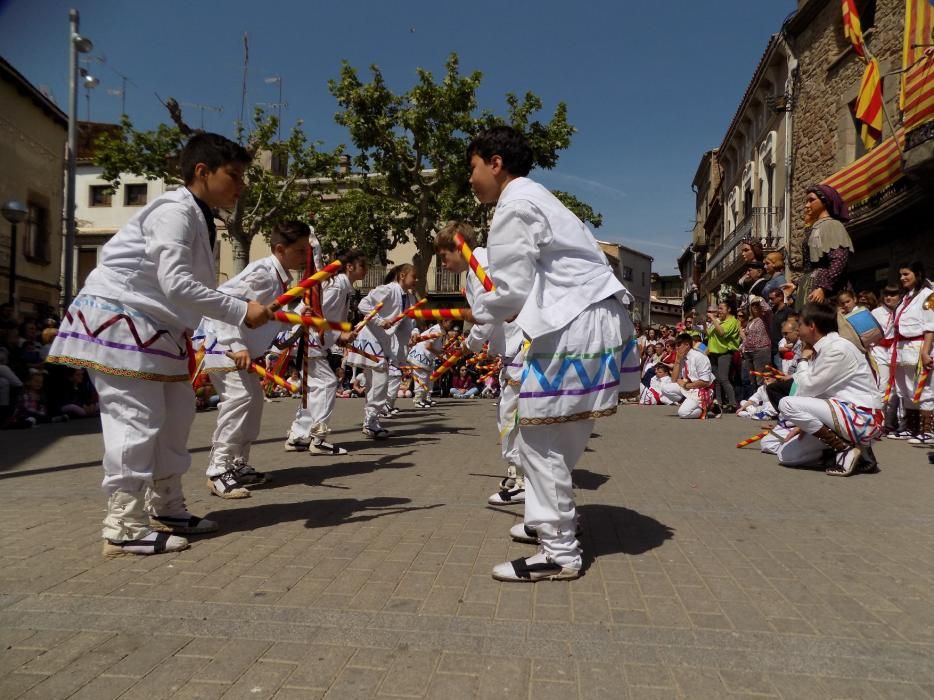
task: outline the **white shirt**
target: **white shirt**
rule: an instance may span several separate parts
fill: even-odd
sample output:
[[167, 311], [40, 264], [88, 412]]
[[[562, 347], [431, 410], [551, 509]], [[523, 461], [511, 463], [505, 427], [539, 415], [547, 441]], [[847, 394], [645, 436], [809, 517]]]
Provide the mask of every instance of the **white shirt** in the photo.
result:
[[666, 375], [661, 378], [657, 376], [652, 377], [650, 381], [650, 387], [659, 394], [659, 402], [665, 405], [669, 405], [680, 402], [683, 397], [680, 387], [672, 380], [670, 376]]
[[[487, 353], [492, 356], [503, 356], [512, 357], [517, 353], [522, 341], [522, 330], [514, 323], [476, 323], [472, 326], [465, 343], [472, 352], [479, 352], [485, 343], [489, 342]], [[480, 296], [486, 292], [482, 283], [471, 269], [467, 274], [467, 279], [465, 292], [469, 306], [473, 307]], [[489, 264], [487, 250], [481, 247], [473, 248], [474, 256], [487, 273], [488, 277], [492, 280], [492, 274]]]
[[245, 318], [247, 305], [245, 301], [224, 294], [216, 290], [217, 275], [213, 250], [210, 245], [208, 227], [200, 208], [187, 188], [183, 188], [163, 194], [141, 210], [102, 247], [98, 266], [90, 273], [82, 290], [83, 294], [96, 296], [126, 305], [175, 330], [189, 330], [197, 327], [202, 317], [215, 318], [232, 325], [240, 325]]
[[810, 360], [800, 359], [795, 376], [796, 396], [828, 399], [832, 398], [864, 407], [873, 409], [882, 407], [882, 397], [865, 355], [851, 343], [835, 332], [831, 332], [820, 339], [814, 346], [815, 356]]
[[[885, 339], [894, 339], [895, 331], [895, 323], [894, 325], [895, 312], [883, 304], [870, 311], [883, 330]], [[887, 366], [891, 363], [891, 358], [892, 350], [877, 344], [871, 347], [871, 354], [876, 361]]]
[[392, 282], [372, 289], [360, 302], [358, 306], [359, 311], [365, 315], [372, 311], [378, 303], [382, 302], [383, 306], [378, 313], [367, 325], [358, 337], [365, 341], [375, 341], [387, 356], [394, 357], [404, 350], [414, 328], [414, 321], [407, 316], [388, 329], [381, 328], [384, 322], [391, 319], [414, 304], [415, 298], [413, 294], [403, 291], [398, 282]]
[[926, 332], [934, 332], [934, 311], [924, 308], [927, 300], [934, 292], [928, 288], [922, 288], [915, 293], [905, 296], [896, 312], [898, 319], [898, 332], [901, 337], [908, 338], [921, 336]]
[[[323, 283], [320, 289], [321, 311], [322, 317], [330, 321], [343, 322], [348, 320], [351, 302], [354, 294], [354, 289], [346, 274], [338, 273]], [[309, 352], [311, 356], [321, 357], [326, 355], [329, 349], [337, 343], [341, 332], [336, 330], [327, 330], [320, 333], [314, 330], [309, 335], [310, 343]], [[303, 302], [297, 310], [301, 314], [306, 308]]]
[[711, 366], [709, 358], [704, 354], [692, 348], [687, 353], [682, 361], [682, 368], [679, 379], [680, 378], [690, 382], [704, 382], [708, 384], [712, 383], [715, 379]]
[[525, 177], [520, 177], [509, 182], [499, 197], [489, 232], [487, 251], [496, 290], [480, 294], [471, 308], [478, 323], [502, 322], [516, 315], [515, 322], [530, 340], [560, 330], [591, 305], [614, 295], [627, 305], [633, 299], [614, 274], [596, 240], [583, 223], [543, 186]]

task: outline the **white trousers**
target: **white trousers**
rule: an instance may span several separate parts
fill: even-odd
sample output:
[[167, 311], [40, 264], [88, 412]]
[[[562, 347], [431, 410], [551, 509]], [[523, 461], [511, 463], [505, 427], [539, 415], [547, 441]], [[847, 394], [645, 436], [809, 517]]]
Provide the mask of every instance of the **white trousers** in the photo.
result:
[[577, 518], [572, 482], [572, 470], [584, 452], [595, 423], [592, 419], [559, 424], [518, 427], [517, 447], [526, 482], [525, 525], [536, 529], [545, 552], [558, 564], [579, 569], [581, 565], [581, 546], [576, 536]]
[[381, 428], [379, 417], [387, 406], [388, 372], [384, 369], [368, 367], [364, 369], [367, 387], [364, 417], [364, 427], [371, 430], [377, 430]]
[[395, 406], [395, 402], [398, 396], [398, 392], [401, 384], [402, 376], [401, 371], [394, 369], [390, 369], [387, 380], [387, 385], [386, 408], [391, 409]]
[[337, 378], [326, 357], [309, 357], [308, 363], [307, 394], [306, 408], [299, 406], [289, 432], [289, 440], [308, 440], [311, 436], [324, 437], [325, 433], [318, 427], [328, 423], [333, 412], [336, 400]]
[[518, 381], [522, 371], [521, 367], [516, 369], [510, 368], [508, 361], [504, 359], [504, 367], [500, 373], [500, 384], [501, 388], [497, 411], [497, 425], [500, 435], [502, 457], [507, 464], [521, 466], [517, 444], [518, 433], [517, 416], [519, 401], [519, 385], [510, 383], [510, 376]]
[[914, 401], [914, 394], [916, 386], [916, 371], [914, 367], [897, 366], [896, 370], [895, 387], [903, 409], [914, 410], [923, 410], [927, 411], [934, 410], [934, 382], [929, 378], [922, 392], [919, 403]]
[[433, 383], [430, 378], [431, 370], [419, 368], [412, 371], [415, 378], [413, 382], [414, 386], [414, 398], [415, 402], [430, 400]]
[[782, 417], [799, 428], [800, 432], [798, 436], [782, 444], [778, 451], [779, 463], [788, 466], [796, 466], [819, 465], [824, 450], [828, 448], [826, 444], [812, 435], [823, 427], [834, 428], [834, 416], [829, 403], [823, 399], [806, 397], [788, 396], [780, 401], [779, 407]]
[[694, 389], [682, 390], [685, 398], [683, 402], [679, 405], [678, 412], [679, 418], [686, 419], [699, 419], [702, 413], [700, 396], [698, 390]]
[[210, 373], [211, 380], [220, 397], [216, 428], [212, 440], [212, 448], [206, 473], [210, 477], [218, 476], [229, 469], [230, 462], [238, 458], [248, 462], [252, 443], [258, 438], [260, 432], [264, 402], [264, 396], [259, 376], [245, 371]]
[[195, 395], [189, 382], [159, 382], [118, 376], [90, 370], [90, 376], [98, 393], [104, 445], [103, 467], [104, 471], [103, 488], [109, 495], [116, 491], [136, 492], [155, 480], [183, 474], [190, 468], [191, 460], [187, 447], [189, 432], [195, 416]]

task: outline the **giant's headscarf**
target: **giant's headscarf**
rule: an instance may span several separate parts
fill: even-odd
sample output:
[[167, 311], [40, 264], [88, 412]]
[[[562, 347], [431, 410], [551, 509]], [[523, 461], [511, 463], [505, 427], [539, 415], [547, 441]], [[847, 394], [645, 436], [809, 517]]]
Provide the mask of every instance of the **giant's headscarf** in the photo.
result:
[[806, 189], [806, 193], [813, 193], [820, 199], [829, 215], [834, 219], [845, 223], [850, 220], [850, 216], [848, 208], [844, 200], [836, 190], [828, 185], [822, 184], [816, 184], [810, 186]]

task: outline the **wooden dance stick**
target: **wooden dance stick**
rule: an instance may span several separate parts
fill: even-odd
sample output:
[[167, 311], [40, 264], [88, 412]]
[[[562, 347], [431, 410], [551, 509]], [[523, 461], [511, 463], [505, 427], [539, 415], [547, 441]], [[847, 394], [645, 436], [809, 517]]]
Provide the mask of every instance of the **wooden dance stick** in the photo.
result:
[[275, 319], [281, 322], [315, 327], [322, 330], [328, 330], [349, 331], [353, 328], [349, 322], [342, 322], [332, 321], [314, 316], [309, 316], [292, 312], [276, 311], [274, 315]]
[[491, 279], [481, 265], [460, 232], [455, 232], [454, 237], [454, 241], [459, 248], [461, 254], [472, 270], [480, 281], [487, 292], [494, 291], [495, 287]]
[[930, 371], [922, 365], [913, 396], [913, 401], [916, 403], [920, 403], [922, 394], [929, 378]]
[[394, 325], [406, 317], [412, 317], [411, 312], [424, 305], [428, 300], [426, 297], [414, 303], [412, 306], [390, 319], [390, 325]]
[[413, 379], [419, 386], [427, 391], [429, 390], [429, 387], [420, 379], [414, 373], [411, 375]]
[[431, 381], [435, 381], [442, 376], [459, 362], [463, 356], [463, 353], [459, 352], [455, 352], [447, 358], [430, 376]]
[[423, 335], [416, 337], [416, 342], [423, 342], [437, 339], [446, 335], [445, 333], [430, 333]]
[[384, 302], [379, 302], [353, 329], [353, 333], [359, 333], [378, 313], [384, 305]]
[[342, 261], [336, 260], [330, 263], [323, 268], [303, 280], [296, 286], [286, 291], [277, 298], [269, 308], [274, 312], [278, 311], [283, 307], [303, 294], [309, 288], [328, 278], [337, 272], [342, 265]]
[[288, 390], [291, 394], [292, 388], [286, 381], [286, 380], [274, 373], [269, 372], [264, 368], [253, 361], [250, 366], [249, 371], [253, 371], [262, 379], [266, 379], [270, 380], [277, 385]]
[[413, 306], [408, 309], [404, 314], [410, 317], [417, 319], [442, 320], [443, 319], [459, 319], [463, 318], [463, 309], [454, 308], [446, 309], [417, 309]]
[[741, 441], [735, 446], [738, 448], [742, 448], [749, 445], [761, 440], [768, 435], [771, 431], [769, 428], [751, 437]]

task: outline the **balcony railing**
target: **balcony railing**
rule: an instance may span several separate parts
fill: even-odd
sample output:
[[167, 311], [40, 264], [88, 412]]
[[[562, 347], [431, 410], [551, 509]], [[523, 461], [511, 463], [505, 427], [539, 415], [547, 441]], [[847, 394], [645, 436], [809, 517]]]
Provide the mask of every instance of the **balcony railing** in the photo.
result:
[[[462, 274], [454, 273], [436, 265], [431, 265], [426, 274], [426, 290], [428, 294], [442, 294], [459, 293], [464, 285]], [[358, 289], [364, 294], [381, 285], [389, 269], [383, 265], [374, 265], [369, 268], [366, 276], [360, 283]]]
[[778, 209], [774, 207], [760, 207], [753, 209], [713, 252], [707, 262], [707, 269], [701, 279], [701, 288], [704, 293], [710, 292], [736, 273], [744, 265], [739, 253], [742, 242], [750, 240], [758, 241], [765, 251], [775, 250], [782, 245], [776, 230], [778, 219]]

